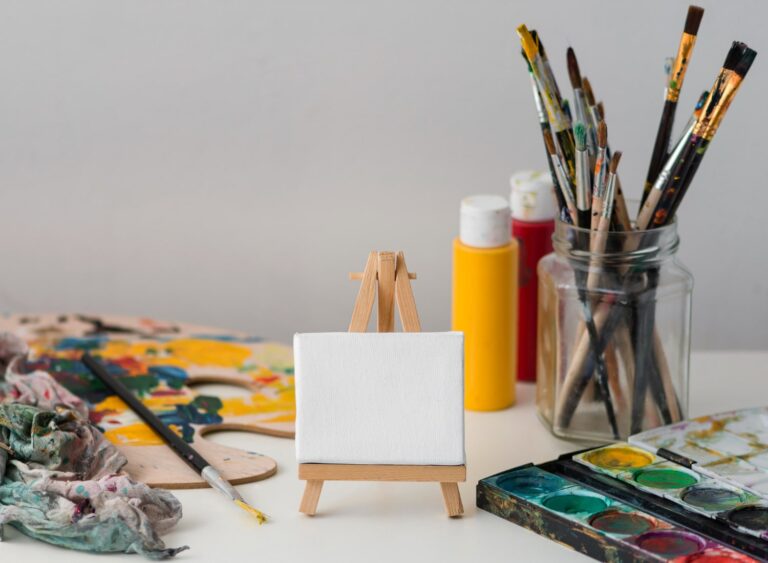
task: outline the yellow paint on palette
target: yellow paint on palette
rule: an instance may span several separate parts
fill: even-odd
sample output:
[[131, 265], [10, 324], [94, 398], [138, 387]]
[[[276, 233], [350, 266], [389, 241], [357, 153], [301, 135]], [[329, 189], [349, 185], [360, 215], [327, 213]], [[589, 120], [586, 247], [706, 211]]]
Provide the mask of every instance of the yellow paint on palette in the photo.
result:
[[[142, 401], [150, 410], [157, 411], [163, 410], [166, 407], [170, 407], [187, 404], [192, 400], [193, 396], [190, 392], [179, 395], [169, 395], [153, 397], [152, 396], [142, 397]], [[108, 411], [118, 413], [122, 413], [128, 410], [127, 406], [121, 399], [114, 395], [110, 395], [102, 401], [93, 407], [93, 411], [98, 412]]]
[[93, 407], [93, 410], [97, 412], [110, 411], [121, 413], [128, 409], [127, 405], [118, 397], [115, 395], [110, 395], [102, 401]]
[[654, 463], [656, 459], [654, 455], [643, 450], [627, 445], [620, 445], [618, 446], [611, 446], [591, 451], [583, 454], [583, 459], [589, 463], [603, 469], [616, 470], [623, 470], [640, 468]]
[[148, 446], [163, 445], [164, 441], [145, 424], [140, 422], [113, 429], [110, 429], [104, 432], [105, 437], [112, 443], [118, 445], [143, 446]]
[[118, 359], [128, 357], [140, 358], [149, 365], [170, 365], [182, 368], [193, 366], [210, 366], [230, 368], [239, 368], [251, 356], [252, 352], [247, 346], [235, 343], [206, 339], [183, 338], [160, 343], [144, 341], [134, 342], [111, 340], [105, 343], [99, 351], [99, 355], [106, 359]]
[[[277, 397], [271, 397], [261, 394], [254, 394], [249, 398], [245, 399], [238, 397], [222, 399], [222, 408], [218, 411], [222, 417], [233, 416], [241, 416], [265, 413], [284, 412], [295, 413], [295, 402], [293, 389], [278, 394]], [[293, 421], [293, 416], [289, 419]]]

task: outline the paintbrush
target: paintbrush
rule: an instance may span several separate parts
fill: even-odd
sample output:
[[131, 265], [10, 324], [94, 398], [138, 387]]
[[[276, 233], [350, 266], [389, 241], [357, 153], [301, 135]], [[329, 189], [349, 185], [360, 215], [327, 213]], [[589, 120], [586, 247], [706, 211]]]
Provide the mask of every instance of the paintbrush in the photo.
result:
[[670, 76], [665, 93], [665, 102], [651, 157], [643, 193], [641, 204], [649, 194], [654, 182], [662, 168], [668, 151], [679, 96], [697, 37], [697, 33], [704, 12], [703, 8], [691, 5], [689, 7], [683, 32], [675, 59], [671, 69]]
[[260, 525], [268, 519], [265, 514], [246, 503], [242, 497], [234, 487], [221, 476], [219, 472], [177, 434], [166, 425], [139, 400], [119, 379], [108, 372], [104, 365], [89, 354], [83, 353], [81, 360], [94, 376], [131, 408], [156, 434], [160, 436], [173, 451], [193, 469], [200, 474], [211, 487], [219, 491], [240, 507], [257, 518]]
[[542, 135], [545, 141], [546, 160], [548, 164], [552, 181], [555, 188], [555, 195], [557, 200], [560, 220], [570, 223], [572, 222], [565, 198], [560, 187], [558, 177], [547, 149], [546, 140], [546, 135], [551, 131], [545, 108], [541, 99], [531, 67], [524, 53], [521, 48], [521, 53], [526, 63], [532, 88], [532, 92]]
[[591, 230], [596, 230], [599, 225], [608, 174], [607, 139], [607, 127], [604, 121], [600, 120], [597, 129], [597, 149], [594, 173], [591, 210], [591, 222], [590, 226]]

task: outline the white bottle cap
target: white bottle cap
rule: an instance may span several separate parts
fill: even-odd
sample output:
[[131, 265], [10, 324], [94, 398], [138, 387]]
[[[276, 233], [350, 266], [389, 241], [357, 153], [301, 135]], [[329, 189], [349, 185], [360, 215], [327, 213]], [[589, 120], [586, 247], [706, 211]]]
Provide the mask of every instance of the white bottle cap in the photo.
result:
[[510, 178], [511, 193], [510, 198], [510, 204], [513, 220], [517, 220], [533, 222], [540, 222], [553, 220], [558, 214], [558, 208], [550, 173], [537, 171], [525, 170], [513, 174]]
[[510, 216], [510, 211], [508, 203], [504, 197], [492, 195], [478, 195], [464, 198], [461, 202], [460, 213], [460, 232], [459, 237], [462, 243], [472, 247], [481, 248], [494, 248], [503, 246], [511, 241]]

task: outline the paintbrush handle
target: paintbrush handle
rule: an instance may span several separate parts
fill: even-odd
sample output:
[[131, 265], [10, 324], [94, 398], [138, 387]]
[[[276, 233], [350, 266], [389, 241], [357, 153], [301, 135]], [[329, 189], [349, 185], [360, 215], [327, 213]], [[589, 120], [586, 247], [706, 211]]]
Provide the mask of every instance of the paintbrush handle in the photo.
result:
[[599, 225], [603, 206], [603, 198], [599, 196], [593, 196], [592, 200], [591, 211], [591, 220], [590, 229], [593, 231], [597, 230]]
[[136, 395], [118, 378], [109, 373], [105, 366], [89, 354], [85, 352], [82, 356], [81, 360], [91, 373], [124, 402], [156, 433], [164, 440], [171, 449], [189, 465], [199, 473], [210, 464], [196, 451], [146, 407]]
[[616, 181], [616, 188], [613, 213], [614, 213], [614, 219], [623, 231], [629, 231], [633, 230], [626, 203], [623, 193], [620, 180], [617, 174]]
[[664, 163], [669, 147], [677, 105], [677, 101], [665, 100], [665, 102], [650, 161], [648, 171], [641, 201], [641, 205], [648, 196], [655, 181]]
[[600, 279], [600, 269], [602, 265], [600, 261], [593, 257], [604, 253], [606, 247], [608, 232], [611, 221], [609, 217], [601, 216], [599, 220], [597, 229], [592, 235], [590, 239], [590, 253], [593, 258], [591, 262], [587, 283], [587, 288], [588, 292], [593, 292], [598, 288]]

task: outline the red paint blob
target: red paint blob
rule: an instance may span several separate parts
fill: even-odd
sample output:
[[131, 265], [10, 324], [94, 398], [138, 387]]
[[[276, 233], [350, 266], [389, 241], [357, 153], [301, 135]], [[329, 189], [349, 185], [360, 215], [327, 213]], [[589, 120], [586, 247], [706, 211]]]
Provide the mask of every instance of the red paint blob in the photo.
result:
[[673, 563], [757, 563], [757, 561], [751, 557], [735, 551], [725, 548], [710, 548], [705, 550], [688, 556], [675, 559]]
[[660, 555], [672, 557], [688, 555], [693, 554], [703, 549], [705, 545], [704, 540], [696, 535], [680, 531], [670, 530], [656, 531], [646, 533], [638, 537], [635, 542], [640, 548], [649, 552]]

